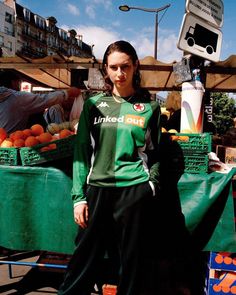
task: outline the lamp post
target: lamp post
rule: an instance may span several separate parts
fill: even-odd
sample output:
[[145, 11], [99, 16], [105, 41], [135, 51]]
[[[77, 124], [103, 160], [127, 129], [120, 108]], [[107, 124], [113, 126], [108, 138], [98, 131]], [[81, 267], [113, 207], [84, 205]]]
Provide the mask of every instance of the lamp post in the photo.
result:
[[140, 7], [124, 5], [119, 6], [119, 9], [124, 12], [130, 11], [131, 9], [140, 10], [142, 11], [155, 13], [155, 34], [154, 51], [154, 58], [157, 59], [157, 49], [158, 31], [158, 12], [159, 12], [168, 8], [169, 6], [170, 8], [170, 4], [168, 4], [164, 6], [159, 8], [150, 8]]

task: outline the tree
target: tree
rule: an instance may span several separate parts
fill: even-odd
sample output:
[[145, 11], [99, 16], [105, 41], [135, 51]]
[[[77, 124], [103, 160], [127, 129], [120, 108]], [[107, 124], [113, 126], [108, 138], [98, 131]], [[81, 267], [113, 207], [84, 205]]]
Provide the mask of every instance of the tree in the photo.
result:
[[234, 125], [233, 122], [233, 118], [235, 118], [236, 116], [236, 108], [234, 99], [229, 97], [226, 93], [219, 92], [217, 93], [211, 93], [211, 97], [213, 98], [213, 123], [215, 124], [217, 131], [218, 134], [221, 135], [225, 134], [228, 129]]

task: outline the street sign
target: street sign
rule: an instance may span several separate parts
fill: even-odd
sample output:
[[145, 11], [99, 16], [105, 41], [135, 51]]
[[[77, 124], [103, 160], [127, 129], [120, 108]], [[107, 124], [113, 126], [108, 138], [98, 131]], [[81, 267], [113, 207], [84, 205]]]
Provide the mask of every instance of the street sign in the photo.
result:
[[222, 32], [218, 29], [210, 25], [206, 22], [191, 13], [184, 14], [184, 16], [177, 45], [179, 49], [183, 50], [190, 53], [194, 54], [208, 60], [216, 62], [219, 61], [222, 41]]
[[215, 26], [218, 27], [222, 27], [223, 23], [223, 12], [224, 8], [223, 3], [221, 0], [187, 0], [186, 3], [186, 12], [190, 12], [203, 19]]

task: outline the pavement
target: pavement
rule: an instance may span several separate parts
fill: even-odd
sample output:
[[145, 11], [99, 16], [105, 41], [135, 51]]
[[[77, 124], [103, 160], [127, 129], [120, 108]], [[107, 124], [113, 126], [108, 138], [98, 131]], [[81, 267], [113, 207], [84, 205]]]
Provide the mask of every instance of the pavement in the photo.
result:
[[[0, 294], [22, 294], [36, 294], [40, 295], [45, 294], [56, 294], [59, 287], [62, 282], [64, 274], [65, 269], [54, 269], [42, 267], [33, 266], [18, 265], [0, 264]], [[11, 256], [4, 255], [7, 253], [0, 254], [0, 260], [3, 261], [7, 260], [10, 261], [24, 262], [28, 262], [37, 263], [43, 253], [34, 251], [32, 252], [10, 252]]]
[[[43, 251], [16, 251], [0, 247], [0, 294], [10, 295], [11, 294], [18, 294], [22, 295], [26, 294], [35, 295], [57, 294], [58, 289], [63, 280], [67, 265], [71, 256], [69, 255], [59, 253]], [[102, 291], [99, 292], [97, 286], [95, 285], [91, 295], [101, 295]], [[109, 270], [109, 265], [104, 264], [104, 268], [101, 273], [111, 272]], [[100, 287], [101, 289], [101, 282]]]
[[[10, 295], [11, 294], [26, 295], [24, 294], [36, 295], [57, 294], [58, 289], [62, 282], [64, 277], [65, 270], [64, 266], [66, 266], [70, 258], [70, 255], [56, 253], [43, 251], [26, 251], [22, 252], [6, 249], [0, 247], [0, 294]], [[31, 266], [26, 265], [12, 264], [14, 260], [17, 263], [24, 263], [28, 264], [31, 263]], [[54, 268], [42, 266], [46, 264], [56, 266]], [[99, 295], [99, 292], [94, 291], [91, 295]]]

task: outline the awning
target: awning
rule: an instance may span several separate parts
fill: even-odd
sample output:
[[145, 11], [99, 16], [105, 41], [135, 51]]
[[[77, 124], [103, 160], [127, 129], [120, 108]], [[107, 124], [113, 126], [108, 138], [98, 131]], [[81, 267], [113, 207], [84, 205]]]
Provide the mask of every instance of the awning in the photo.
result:
[[72, 59], [65, 58], [60, 56], [50, 56], [40, 59], [33, 59], [18, 57], [14, 57], [0, 58], [0, 69], [12, 69], [16, 70], [22, 74], [26, 79], [28, 78], [31, 83], [37, 84], [48, 87], [56, 89], [65, 89], [70, 87], [71, 81], [71, 68], [84, 69], [94, 67], [94, 60], [89, 58], [79, 58], [75, 57]]
[[[92, 58], [86, 58], [72, 57], [68, 58], [63, 56], [50, 56], [40, 59], [33, 59], [18, 57], [4, 57], [0, 58], [0, 69], [15, 69], [36, 83], [56, 89], [65, 88], [69, 88], [71, 81], [71, 69], [87, 69], [94, 68], [101, 69], [101, 62]], [[173, 67], [174, 63], [164, 63], [150, 56], [140, 59], [142, 80], [142, 86], [153, 91], [169, 91], [175, 89], [181, 89], [181, 84], [176, 84], [176, 77], [173, 71]], [[231, 55], [230, 57], [223, 61], [218, 62], [204, 67], [204, 71], [206, 76], [205, 85], [205, 89], [214, 92], [236, 92], [236, 55]]]

